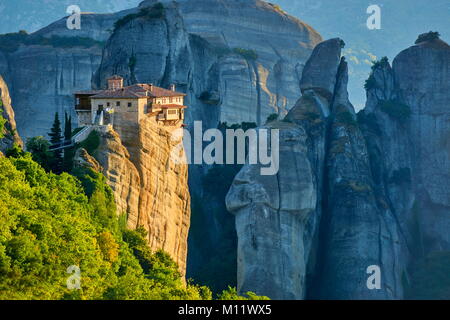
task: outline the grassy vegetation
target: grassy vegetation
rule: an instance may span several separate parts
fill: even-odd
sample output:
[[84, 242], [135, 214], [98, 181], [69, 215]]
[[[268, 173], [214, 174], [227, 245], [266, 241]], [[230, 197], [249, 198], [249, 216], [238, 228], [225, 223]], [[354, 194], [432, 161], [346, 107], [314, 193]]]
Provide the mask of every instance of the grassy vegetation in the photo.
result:
[[[29, 153], [20, 152], [16, 157], [0, 157], [0, 262], [0, 299], [41, 300], [166, 300], [173, 299], [190, 300], [213, 299], [210, 288], [195, 285], [190, 282], [184, 284], [177, 264], [163, 251], [151, 251], [147, 244], [147, 232], [141, 227], [136, 230], [126, 229], [126, 218], [118, 216], [113, 193], [102, 174], [87, 168], [78, 168], [74, 174], [63, 173], [59, 175], [46, 172], [39, 164], [34, 161]], [[66, 270], [71, 266], [77, 266], [81, 269], [80, 290], [73, 290], [67, 287], [67, 281], [71, 275]], [[233, 287], [220, 292], [219, 299], [266, 299], [249, 292], [246, 297], [239, 297]]]
[[165, 10], [163, 4], [159, 3], [157, 3], [151, 7], [143, 8], [137, 13], [127, 15], [116, 21], [114, 25], [114, 31], [115, 31], [127, 24], [131, 21], [136, 19], [138, 18], [142, 18], [148, 20], [156, 19], [160, 19], [164, 18], [165, 14]]
[[354, 116], [348, 111], [341, 111], [336, 114], [336, 122], [341, 125], [350, 126], [357, 126], [358, 123], [357, 122], [354, 118]]
[[401, 122], [409, 119], [411, 115], [411, 111], [410, 107], [398, 101], [394, 100], [385, 100], [380, 102], [378, 106], [380, 110], [387, 114], [392, 118]]
[[274, 114], [269, 115], [266, 120], [266, 123], [268, 123], [278, 120], [279, 116], [277, 113], [272, 113]]
[[103, 47], [105, 43], [100, 41], [95, 40], [91, 38], [85, 37], [62, 37], [54, 35], [49, 38], [47, 38], [40, 36], [32, 36], [28, 34], [24, 31], [21, 31], [17, 33], [12, 33], [0, 35], [0, 50], [7, 52], [14, 52], [22, 45], [38, 45], [51, 46], [57, 48], [68, 48], [75, 47], [90, 48], [96, 46]]
[[81, 142], [79, 147], [84, 148], [89, 154], [94, 155], [95, 152], [100, 145], [100, 136], [98, 132], [94, 130], [89, 135], [83, 142]]
[[243, 57], [248, 60], [253, 61], [258, 59], [258, 55], [255, 51], [251, 49], [235, 48], [234, 47], [233, 52], [242, 56]]
[[440, 33], [438, 32], [433, 32], [431, 31], [427, 33], [420, 34], [415, 42], [415, 44], [419, 44], [420, 43], [434, 40], [439, 39], [440, 39]]
[[374, 72], [375, 70], [383, 68], [389, 65], [389, 61], [387, 57], [386, 56], [376, 61], [372, 61], [371, 72], [368, 79], [365, 81], [364, 88], [367, 90], [375, 89], [377, 88], [377, 84], [374, 76]]

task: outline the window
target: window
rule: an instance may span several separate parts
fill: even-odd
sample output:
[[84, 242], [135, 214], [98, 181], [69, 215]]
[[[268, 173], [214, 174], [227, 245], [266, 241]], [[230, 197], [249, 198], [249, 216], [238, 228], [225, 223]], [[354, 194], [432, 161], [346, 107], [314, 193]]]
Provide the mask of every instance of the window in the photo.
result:
[[174, 109], [176, 110], [168, 110], [168, 114], [175, 115], [176, 115], [178, 110]]
[[109, 103], [111, 102], [107, 102], [107, 107], [110, 107], [111, 104]]
[[173, 102], [172, 98], [169, 98], [169, 103], [172, 103]]
[[132, 107], [132, 103], [130, 101], [128, 104], [128, 107]]
[[120, 101], [117, 101], [116, 104], [116, 106], [120, 107], [121, 104]]

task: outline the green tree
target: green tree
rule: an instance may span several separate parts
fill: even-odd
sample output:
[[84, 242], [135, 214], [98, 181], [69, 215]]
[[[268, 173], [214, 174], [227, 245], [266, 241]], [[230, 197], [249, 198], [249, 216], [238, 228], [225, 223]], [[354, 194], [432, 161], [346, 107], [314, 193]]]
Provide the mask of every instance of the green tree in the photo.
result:
[[[63, 166], [63, 171], [66, 172], [71, 172], [73, 168], [73, 160], [75, 152], [75, 147], [72, 147], [64, 149]], [[72, 137], [72, 117], [66, 114], [65, 112], [65, 118], [64, 137], [64, 141], [71, 141]]]
[[26, 143], [27, 151], [31, 153], [33, 160], [40, 164], [46, 171], [50, 171], [50, 163], [52, 158], [52, 154], [49, 150], [50, 144], [45, 138], [41, 136], [36, 136], [38, 137], [29, 138]]
[[[51, 144], [54, 146], [61, 146], [63, 141], [62, 140], [61, 122], [60, 122], [58, 113], [56, 111], [54, 120], [53, 125], [49, 134]], [[50, 165], [51, 169], [54, 173], [59, 174], [62, 172], [63, 158], [63, 152], [62, 148], [57, 150], [53, 151], [52, 150], [53, 158]]]

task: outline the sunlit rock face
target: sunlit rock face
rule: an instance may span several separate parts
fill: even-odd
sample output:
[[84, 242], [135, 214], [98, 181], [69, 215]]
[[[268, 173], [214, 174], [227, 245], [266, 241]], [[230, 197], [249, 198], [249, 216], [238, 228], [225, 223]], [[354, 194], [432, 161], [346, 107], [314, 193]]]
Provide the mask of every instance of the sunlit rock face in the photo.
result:
[[[113, 129], [100, 131], [100, 145], [94, 154], [101, 171], [105, 176], [114, 193], [118, 214], [126, 214], [128, 227], [133, 229], [142, 226], [148, 231], [148, 244], [152, 250], [163, 250], [170, 254], [178, 264], [183, 275], [186, 273], [187, 240], [190, 223], [190, 196], [187, 183], [188, 173], [187, 165], [174, 163], [171, 159], [171, 153], [182, 141], [172, 139], [171, 133], [150, 117], [146, 117], [134, 126], [121, 127], [118, 122]], [[83, 158], [80, 150], [78, 158]]]
[[11, 104], [11, 99], [8, 87], [6, 83], [0, 73], [0, 115], [6, 120], [5, 127], [5, 132], [2, 132], [4, 137], [0, 141], [0, 152], [4, 152], [16, 144], [23, 147], [23, 142], [18, 134], [15, 119], [15, 113]]

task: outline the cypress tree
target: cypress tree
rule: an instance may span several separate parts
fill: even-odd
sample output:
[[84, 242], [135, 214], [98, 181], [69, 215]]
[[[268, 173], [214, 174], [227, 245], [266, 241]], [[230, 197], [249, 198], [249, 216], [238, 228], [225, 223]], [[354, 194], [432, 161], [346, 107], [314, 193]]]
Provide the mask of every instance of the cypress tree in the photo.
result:
[[[63, 171], [67, 172], [71, 172], [73, 167], [74, 148], [72, 147], [64, 149], [63, 170]], [[64, 139], [67, 144], [72, 138], [72, 117], [67, 115], [67, 113], [65, 113], [65, 118]]]
[[[51, 144], [57, 147], [62, 146], [62, 140], [61, 121], [60, 123], [58, 112], [56, 112], [54, 121], [53, 125], [49, 134]], [[63, 149], [59, 149], [52, 152], [53, 156], [51, 163], [51, 169], [54, 173], [59, 174], [62, 172], [63, 159], [62, 154], [63, 156]]]

